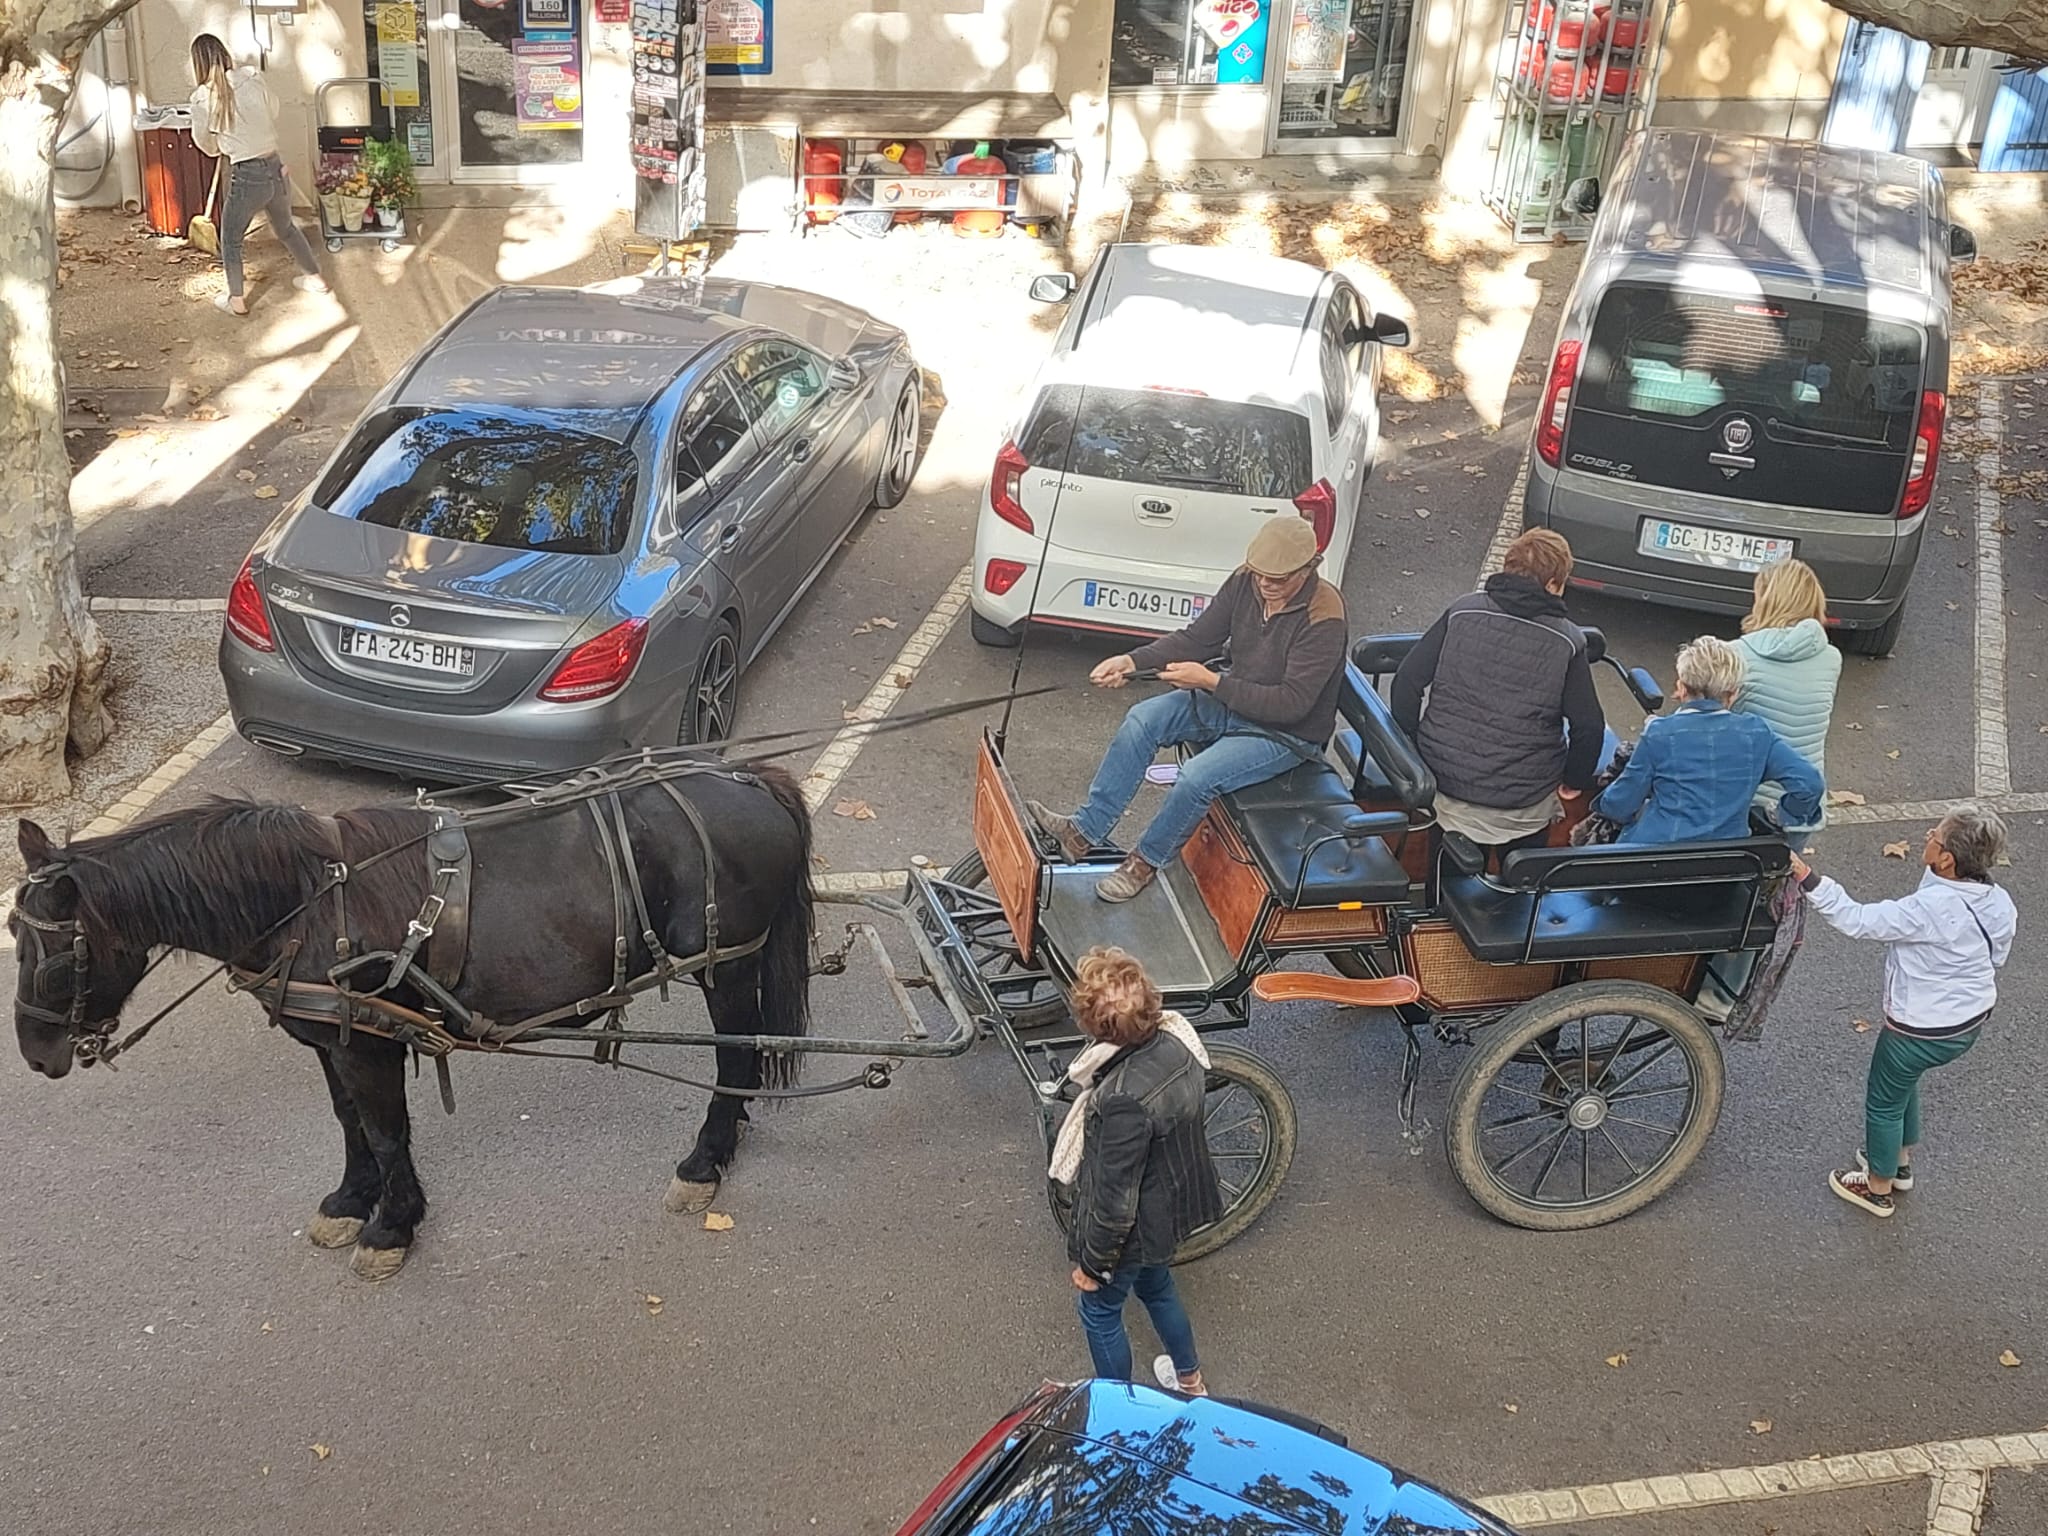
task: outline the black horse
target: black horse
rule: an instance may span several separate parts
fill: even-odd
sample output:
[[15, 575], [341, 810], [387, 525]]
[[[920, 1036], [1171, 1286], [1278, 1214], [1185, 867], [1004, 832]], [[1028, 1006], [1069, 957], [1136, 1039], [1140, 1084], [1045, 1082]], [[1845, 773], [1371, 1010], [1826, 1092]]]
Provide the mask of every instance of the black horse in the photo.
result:
[[[35, 1071], [55, 1080], [71, 1070], [81, 1040], [106, 1036], [157, 951], [189, 951], [257, 972], [287, 956], [293, 978], [319, 983], [333, 964], [343, 922], [354, 954], [398, 948], [429, 894], [431, 872], [422, 845], [436, 820], [431, 809], [358, 808], [327, 819], [295, 807], [218, 800], [60, 848], [32, 821], [19, 823], [19, 848], [29, 871], [9, 920], [18, 956], [17, 1027], [21, 1052]], [[619, 794], [651, 924], [670, 957], [706, 951], [707, 872], [716, 898], [719, 949], [758, 947], [699, 976], [714, 1029], [721, 1034], [803, 1036], [807, 1027], [811, 927], [810, 820], [794, 780], [773, 766], [675, 780], [703, 822], [704, 840], [663, 787], [642, 785]], [[466, 962], [452, 995], [476, 1018], [515, 1021], [610, 990], [615, 975], [615, 882], [586, 803], [569, 800], [469, 824], [473, 880]], [[307, 1230], [320, 1247], [354, 1246], [352, 1268], [365, 1279], [385, 1279], [401, 1267], [426, 1203], [412, 1163], [402, 1044], [383, 1036], [284, 1017], [283, 1029], [318, 1052], [345, 1144], [345, 1170]], [[664, 1204], [674, 1212], [709, 1206], [748, 1116], [745, 1098], [714, 1094], [693, 1150], [679, 1165]], [[717, 1082], [735, 1089], [785, 1086], [794, 1076], [796, 1055], [718, 1048]], [[637, 915], [626, 926], [631, 977], [653, 968]], [[387, 995], [413, 1010], [432, 1003], [404, 985]], [[351, 866], [346, 883], [331, 889], [336, 858]]]

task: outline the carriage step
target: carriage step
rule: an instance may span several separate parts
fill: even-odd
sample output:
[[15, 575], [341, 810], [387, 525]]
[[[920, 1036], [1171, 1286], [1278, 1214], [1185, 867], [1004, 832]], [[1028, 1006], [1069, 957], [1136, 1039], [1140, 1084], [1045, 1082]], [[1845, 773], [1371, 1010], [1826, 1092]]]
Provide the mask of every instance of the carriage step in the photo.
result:
[[1416, 1002], [1420, 994], [1417, 982], [1412, 977], [1400, 976], [1383, 978], [1351, 979], [1306, 972], [1268, 972], [1257, 977], [1251, 986], [1254, 994], [1266, 1001], [1316, 1000], [1357, 1007], [1392, 1007]]

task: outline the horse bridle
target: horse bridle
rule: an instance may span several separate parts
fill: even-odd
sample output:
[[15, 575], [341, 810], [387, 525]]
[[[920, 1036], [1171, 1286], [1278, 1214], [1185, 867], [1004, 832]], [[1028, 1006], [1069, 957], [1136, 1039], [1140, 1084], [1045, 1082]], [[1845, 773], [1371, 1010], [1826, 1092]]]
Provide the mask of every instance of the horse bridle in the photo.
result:
[[[18, 899], [12, 916], [25, 928], [20, 939], [30, 947], [31, 964], [23, 971], [15, 1002], [16, 1012], [44, 1023], [63, 1026], [71, 1036], [82, 1065], [97, 1061], [114, 1025], [110, 1022], [105, 1028], [90, 1028], [85, 1018], [91, 973], [91, 956], [83, 925], [76, 917], [56, 921], [31, 914]], [[73, 983], [68, 1010], [61, 1012], [43, 1006], [44, 977], [68, 961]], [[29, 875], [23, 888], [50, 884], [65, 871], [60, 867], [46, 867]], [[68, 940], [68, 955], [47, 944], [44, 935]]]

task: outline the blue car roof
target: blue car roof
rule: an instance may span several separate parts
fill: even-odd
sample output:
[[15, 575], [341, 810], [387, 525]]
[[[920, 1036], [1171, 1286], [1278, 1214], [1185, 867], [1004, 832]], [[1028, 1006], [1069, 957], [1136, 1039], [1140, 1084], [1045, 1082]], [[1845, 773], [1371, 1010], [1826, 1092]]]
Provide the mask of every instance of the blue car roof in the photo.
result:
[[1180, 1530], [1244, 1531], [1262, 1536], [1425, 1536], [1464, 1532], [1501, 1536], [1509, 1529], [1490, 1517], [1361, 1453], [1267, 1415], [1215, 1399], [1184, 1399], [1138, 1385], [1093, 1380], [1068, 1389], [1033, 1417], [1034, 1430], [976, 1495], [973, 1518], [947, 1527], [963, 1536], [1052, 1531], [1068, 1536], [1143, 1530], [1169, 1536]]

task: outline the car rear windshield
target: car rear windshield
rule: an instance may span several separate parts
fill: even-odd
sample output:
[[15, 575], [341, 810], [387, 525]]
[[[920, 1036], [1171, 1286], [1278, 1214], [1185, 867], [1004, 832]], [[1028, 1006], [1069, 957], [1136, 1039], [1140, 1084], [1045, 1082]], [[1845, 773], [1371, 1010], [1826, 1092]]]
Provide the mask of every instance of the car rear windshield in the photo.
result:
[[[1602, 299], [1574, 395], [1567, 450], [1572, 467], [1701, 492], [1819, 508], [1887, 513], [1893, 511], [1913, 445], [1923, 374], [1923, 335], [1911, 324], [1874, 318], [1853, 307], [1792, 299], [1737, 298], [1642, 285], [1616, 285]], [[1756, 468], [1729, 475], [1707, 455], [1732, 450], [1756, 460]]]
[[1062, 384], [1049, 387], [1041, 395], [1018, 447], [1031, 463], [1071, 475], [1209, 491], [1245, 497], [1292, 498], [1308, 488], [1315, 479], [1308, 417], [1285, 408], [1223, 401], [1204, 396], [1161, 390], [1138, 390]]
[[616, 553], [623, 547], [637, 501], [638, 465], [631, 449], [583, 427], [574, 413], [544, 414], [482, 409], [438, 410], [404, 406], [382, 412], [360, 427], [315, 493], [315, 502], [334, 514], [412, 533], [503, 548], [590, 555]]

